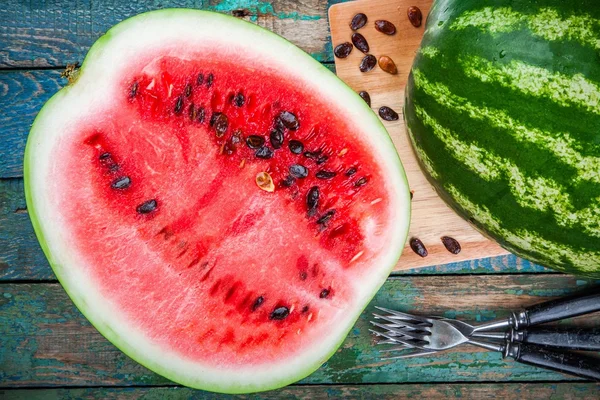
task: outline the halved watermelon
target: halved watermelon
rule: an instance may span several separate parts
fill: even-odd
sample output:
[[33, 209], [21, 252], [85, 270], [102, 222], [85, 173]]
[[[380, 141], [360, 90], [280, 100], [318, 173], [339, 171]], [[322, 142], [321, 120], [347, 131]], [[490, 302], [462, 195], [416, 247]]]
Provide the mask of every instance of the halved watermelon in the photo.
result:
[[135, 360], [172, 380], [193, 387], [229, 393], [252, 392], [280, 387], [309, 375], [334, 352], [397, 261], [406, 239], [411, 204], [405, 175], [389, 135], [365, 102], [319, 63], [287, 41], [252, 24], [218, 14], [188, 10], [163, 10], [137, 16], [115, 26], [92, 47], [75, 82], [57, 93], [41, 110], [31, 130], [25, 156], [26, 201], [38, 238], [56, 274], [73, 301], [101, 333]]

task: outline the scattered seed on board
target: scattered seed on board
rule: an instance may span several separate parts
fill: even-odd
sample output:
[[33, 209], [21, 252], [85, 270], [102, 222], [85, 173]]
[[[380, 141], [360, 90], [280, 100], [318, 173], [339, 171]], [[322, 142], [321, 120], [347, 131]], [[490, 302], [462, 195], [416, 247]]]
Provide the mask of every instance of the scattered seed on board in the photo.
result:
[[366, 54], [369, 52], [369, 46], [367, 41], [363, 35], [359, 33], [356, 32], [352, 34], [351, 38], [352, 42], [357, 49]]
[[417, 7], [416, 6], [412, 6], [407, 9], [407, 15], [409, 20], [414, 27], [420, 27], [422, 23], [422, 14], [421, 10]]
[[113, 189], [122, 190], [129, 188], [131, 185], [131, 179], [127, 176], [124, 176], [117, 178], [110, 184]]
[[366, 102], [369, 107], [371, 106], [371, 99], [369, 93], [366, 91], [361, 91], [358, 93], [361, 98]]
[[443, 244], [448, 251], [453, 254], [459, 254], [461, 251], [461, 247], [458, 241], [455, 239], [451, 237], [447, 236], [442, 236], [441, 240]]
[[367, 22], [367, 16], [363, 13], [357, 13], [352, 19], [349, 25], [350, 25], [351, 30], [357, 30], [363, 27]]
[[308, 173], [308, 169], [304, 166], [299, 164], [294, 164], [289, 167], [289, 172], [292, 177], [299, 179], [303, 179], [307, 177], [309, 172]]
[[378, 64], [381, 69], [386, 72], [393, 75], [397, 74], [398, 72], [397, 68], [394, 62], [390, 57], [386, 56], [381, 56], [379, 59]]
[[266, 140], [262, 137], [257, 135], [251, 135], [246, 138], [246, 143], [249, 148], [253, 149], [257, 149], [264, 145], [265, 141]]
[[263, 146], [256, 150], [255, 155], [257, 158], [264, 159], [269, 159], [273, 157], [274, 153], [271, 149], [265, 146]]
[[288, 144], [288, 146], [290, 150], [293, 154], [300, 154], [303, 152], [304, 148], [304, 147], [303, 143], [297, 140], [290, 140]]
[[275, 188], [272, 178], [269, 173], [265, 172], [259, 172], [256, 176], [256, 183], [259, 188], [265, 191], [270, 192], [274, 192]]
[[284, 134], [278, 129], [276, 129], [270, 132], [270, 142], [273, 148], [275, 149], [279, 149], [283, 145], [284, 139]]
[[334, 48], [334, 55], [339, 58], [344, 59], [342, 58], [347, 58], [352, 51], [353, 47], [353, 45], [349, 42], [345, 42], [338, 45]]
[[425, 246], [420, 239], [416, 238], [411, 238], [409, 243], [412, 250], [418, 255], [423, 258], [427, 256], [428, 252]]
[[375, 21], [375, 29], [378, 31], [387, 35], [394, 35], [396, 32], [396, 28], [394, 24], [386, 20], [379, 20]]
[[383, 120], [388, 121], [395, 121], [399, 119], [399, 115], [394, 110], [389, 107], [385, 106], [384, 106], [379, 109], [379, 115]]
[[275, 308], [270, 315], [269, 319], [274, 320], [282, 320], [286, 318], [289, 314], [289, 310], [287, 307], [281, 306], [276, 308]]
[[377, 60], [375, 56], [368, 54], [361, 61], [359, 65], [359, 70], [364, 73], [368, 72], [374, 69], [377, 64]]
[[319, 170], [315, 175], [317, 179], [327, 180], [331, 179], [336, 176], [336, 172], [323, 170]]
[[137, 213], [142, 214], [148, 214], [155, 210], [157, 207], [157, 201], [154, 199], [150, 199], [138, 205], [136, 209]]

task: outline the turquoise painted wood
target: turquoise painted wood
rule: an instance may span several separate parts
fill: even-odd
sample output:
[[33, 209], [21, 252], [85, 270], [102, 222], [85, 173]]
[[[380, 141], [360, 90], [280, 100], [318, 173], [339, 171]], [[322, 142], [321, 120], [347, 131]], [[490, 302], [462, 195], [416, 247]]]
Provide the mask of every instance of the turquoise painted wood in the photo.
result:
[[68, 63], [81, 62], [87, 50], [97, 38], [115, 24], [131, 16], [147, 11], [164, 8], [179, 7], [202, 9], [237, 15], [241, 15], [245, 19], [267, 28], [287, 38], [321, 61], [333, 61], [327, 21], [328, 0], [305, 0], [301, 2], [294, 0], [236, 0], [215, 1], [205, 0], [175, 0], [153, 1], [85, 0], [74, 3], [68, 0], [45, 1], [41, 0], [22, 1], [18, 0], [5, 0], [0, 3], [0, 68], [62, 67]]
[[487, 383], [479, 385], [465, 384], [447, 384], [441, 385], [429, 384], [381, 385], [333, 385], [293, 386], [276, 391], [244, 396], [232, 396], [206, 393], [178, 387], [134, 388], [97, 388], [14, 390], [0, 390], [0, 398], [7, 400], [25, 399], [30, 400], [111, 400], [122, 399], [167, 400], [200, 399], [207, 400], [240, 399], [267, 400], [282, 398], [293, 400], [310, 400], [329, 399], [362, 400], [371, 399], [386, 400], [411, 398], [422, 399], [459, 398], [463, 400], [506, 399], [546, 400], [551, 399], [576, 400], [597, 398], [600, 392], [600, 384], [577, 382], [567, 383]]
[[[368, 331], [370, 317], [375, 305], [422, 313], [426, 312], [473, 321], [485, 321], [507, 316], [511, 310], [567, 294], [600, 281], [578, 279], [565, 275], [541, 275], [405, 277], [389, 279], [363, 314], [337, 353], [315, 373], [303, 380], [303, 384], [356, 384], [436, 382], [527, 381], [562, 381], [576, 379], [561, 374], [501, 359], [501, 355], [467, 347], [431, 356], [388, 362], [380, 361], [382, 354], [374, 345], [374, 339]], [[73, 305], [59, 284], [2, 284], [0, 288], [0, 363], [0, 387], [13, 386], [99, 386], [164, 385], [170, 382], [139, 365], [115, 348], [94, 329]], [[588, 326], [600, 324], [600, 313], [578, 320], [575, 325]]]
[[[23, 190], [23, 182], [21, 178], [17, 179], [0, 180], [0, 281], [21, 280], [46, 280], [55, 279], [54, 275], [45, 258], [37, 241], [27, 213]], [[452, 273], [453, 274], [464, 274], [523, 273], [546, 272], [550, 271], [518, 257], [511, 255], [450, 264], [442, 266], [435, 266], [422, 269], [393, 273], [393, 275], [415, 274], [419, 275]]]

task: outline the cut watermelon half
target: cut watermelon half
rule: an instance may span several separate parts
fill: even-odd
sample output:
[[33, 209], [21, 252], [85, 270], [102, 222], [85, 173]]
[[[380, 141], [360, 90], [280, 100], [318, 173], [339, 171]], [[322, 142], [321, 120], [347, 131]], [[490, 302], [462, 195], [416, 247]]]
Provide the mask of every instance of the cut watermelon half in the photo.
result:
[[38, 238], [59, 280], [79, 309], [105, 337], [138, 362], [174, 381], [196, 388], [229, 393], [253, 392], [280, 387], [307, 376], [331, 356], [396, 263], [406, 240], [410, 214], [410, 197], [406, 178], [394, 147], [384, 127], [362, 99], [323, 66], [284, 39], [254, 25], [219, 14], [189, 10], [161, 10], [137, 16], [115, 26], [92, 46], [75, 82], [60, 91], [42, 108], [31, 130], [25, 154], [25, 184], [28, 209]]

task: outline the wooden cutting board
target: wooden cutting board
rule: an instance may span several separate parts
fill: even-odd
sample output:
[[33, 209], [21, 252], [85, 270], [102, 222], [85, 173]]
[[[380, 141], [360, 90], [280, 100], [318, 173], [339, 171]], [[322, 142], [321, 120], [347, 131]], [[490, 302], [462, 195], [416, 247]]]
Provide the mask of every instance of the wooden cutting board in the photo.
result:
[[[383, 122], [395, 144], [407, 174], [410, 186], [413, 193], [410, 237], [419, 238], [427, 248], [429, 255], [423, 258], [415, 254], [407, 244], [396, 270], [401, 270], [506, 254], [507, 252], [494, 242], [483, 236], [447, 206], [436, 193], [421, 171], [407, 135], [402, 116], [404, 97], [404, 89], [414, 56], [418, 48], [424, 31], [425, 20], [433, 0], [363, 0], [337, 4], [329, 8], [329, 18], [333, 47], [344, 42], [351, 42], [352, 31], [349, 24], [354, 15], [360, 12], [367, 15], [368, 21], [366, 25], [358, 30], [366, 39], [370, 48], [370, 53], [378, 58], [385, 55], [393, 59], [398, 69], [398, 75], [391, 75], [381, 70], [379, 66], [367, 73], [360, 73], [358, 66], [364, 54], [355, 48], [346, 59], [335, 58], [337, 75], [356, 91], [366, 90], [370, 95], [374, 113], [383, 105], [390, 107], [400, 114], [399, 122]], [[423, 25], [416, 29], [408, 20], [407, 13], [408, 6], [416, 6], [421, 9], [423, 16]], [[396, 27], [397, 33], [391, 37], [375, 30], [374, 22], [381, 19], [391, 21]], [[441, 236], [451, 236], [461, 244], [462, 250], [458, 255], [450, 254], [441, 243]]]

